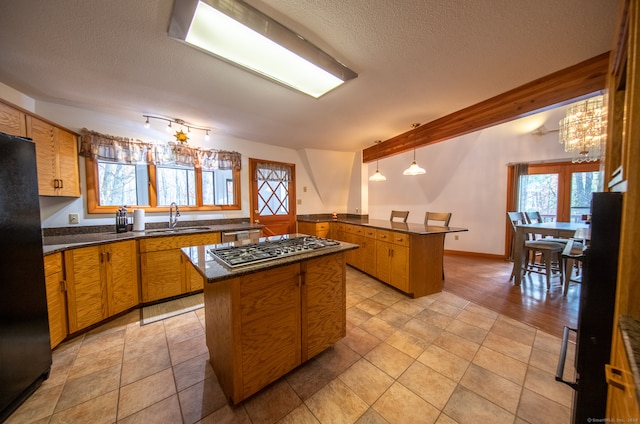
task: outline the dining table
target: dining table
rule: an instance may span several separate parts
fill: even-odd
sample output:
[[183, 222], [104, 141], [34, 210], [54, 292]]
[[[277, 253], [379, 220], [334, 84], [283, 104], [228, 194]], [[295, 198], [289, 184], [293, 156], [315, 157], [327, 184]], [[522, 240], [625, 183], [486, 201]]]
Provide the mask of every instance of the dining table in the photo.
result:
[[565, 239], [576, 238], [590, 240], [590, 225], [580, 222], [541, 222], [543, 223], [523, 224], [517, 225], [516, 228], [514, 243], [514, 266], [513, 271], [514, 285], [520, 285], [522, 278], [524, 269], [526, 249], [524, 247], [525, 241], [529, 239], [528, 235], [531, 234]]

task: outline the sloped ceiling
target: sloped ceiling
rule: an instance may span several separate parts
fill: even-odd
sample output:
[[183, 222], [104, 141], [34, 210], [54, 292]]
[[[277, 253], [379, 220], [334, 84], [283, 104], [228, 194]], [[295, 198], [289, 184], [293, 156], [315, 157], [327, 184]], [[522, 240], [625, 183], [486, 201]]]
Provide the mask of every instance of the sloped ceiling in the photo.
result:
[[218, 133], [258, 142], [297, 149], [322, 149], [353, 152], [407, 131], [413, 122], [429, 122], [553, 72], [575, 64], [612, 49], [616, 2], [609, 0], [450, 0], [349, 0], [248, 0], [248, 2], [313, 42], [357, 72], [360, 76], [317, 100], [268, 81], [194, 49], [166, 36], [173, 5], [169, 0], [120, 0], [98, 1], [76, 0], [0, 0], [0, 81], [36, 99], [90, 109], [130, 111], [132, 116], [156, 114], [215, 128]]

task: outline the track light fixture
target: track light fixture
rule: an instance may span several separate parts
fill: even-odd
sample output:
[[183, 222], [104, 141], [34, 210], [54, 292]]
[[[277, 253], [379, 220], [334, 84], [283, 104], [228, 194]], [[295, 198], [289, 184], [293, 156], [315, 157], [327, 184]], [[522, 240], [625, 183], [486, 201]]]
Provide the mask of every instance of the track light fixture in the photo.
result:
[[[179, 125], [180, 129], [175, 133], [176, 140], [185, 143], [188, 139], [192, 129], [197, 130], [204, 131], [205, 133], [204, 139], [209, 142], [210, 138], [209, 132], [213, 129], [189, 123], [181, 119], [175, 118], [168, 118], [150, 115], [142, 115], [145, 120], [144, 124], [145, 128], [150, 128], [150, 119], [160, 120], [168, 123], [165, 131], [170, 132], [173, 130], [173, 124]], [[187, 133], [182, 132], [185, 127], [187, 129]]]

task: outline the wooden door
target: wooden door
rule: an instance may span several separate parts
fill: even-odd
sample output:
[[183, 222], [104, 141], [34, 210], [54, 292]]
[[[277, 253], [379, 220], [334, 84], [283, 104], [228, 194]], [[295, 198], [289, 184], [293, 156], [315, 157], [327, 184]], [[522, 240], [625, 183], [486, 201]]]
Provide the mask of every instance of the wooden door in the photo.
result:
[[149, 302], [179, 295], [186, 292], [186, 286], [185, 267], [183, 263], [183, 255], [180, 249], [171, 249], [171, 250], [148, 252], [140, 254], [140, 258], [142, 282], [142, 298], [143, 302]]
[[315, 356], [329, 347], [342, 338], [346, 336], [346, 286], [345, 261], [344, 254], [337, 254], [320, 258], [312, 259], [302, 264], [303, 281], [302, 292], [302, 358], [303, 362]]
[[109, 317], [131, 308], [139, 304], [138, 282], [136, 242], [133, 240], [104, 245], [104, 252], [107, 256], [105, 264], [107, 273], [108, 307]]
[[22, 137], [26, 136], [26, 117], [24, 113], [0, 102], [0, 131], [8, 134]]
[[295, 165], [249, 158], [249, 173], [251, 180], [251, 191], [250, 195], [251, 203], [251, 221], [265, 226], [262, 230], [264, 236], [296, 233], [295, 186]]
[[49, 326], [51, 348], [53, 349], [65, 339], [68, 333], [67, 328], [67, 315], [66, 302], [65, 283], [62, 268], [62, 253], [57, 253], [44, 257], [45, 280]]
[[80, 191], [77, 137], [73, 134], [60, 128], [56, 128], [54, 132], [56, 147], [56, 178], [59, 179], [59, 189], [56, 194], [60, 196], [80, 197]]
[[39, 194], [45, 196], [53, 196], [57, 195], [56, 191], [57, 185], [56, 181], [57, 177], [56, 172], [56, 152], [54, 140], [54, 127], [47, 123], [34, 117], [30, 117], [30, 131], [29, 135], [36, 144], [36, 154]]
[[301, 332], [300, 269], [297, 263], [249, 275], [241, 279], [239, 289], [241, 302], [239, 306], [241, 335], [240, 340], [241, 347], [242, 391], [242, 399], [247, 397], [301, 364]]
[[100, 246], [87, 247], [69, 250], [64, 252], [67, 283], [67, 294], [69, 318], [69, 331], [72, 333], [99, 322], [107, 317], [105, 297], [106, 293], [105, 280], [103, 274], [103, 265], [100, 260], [101, 256]]

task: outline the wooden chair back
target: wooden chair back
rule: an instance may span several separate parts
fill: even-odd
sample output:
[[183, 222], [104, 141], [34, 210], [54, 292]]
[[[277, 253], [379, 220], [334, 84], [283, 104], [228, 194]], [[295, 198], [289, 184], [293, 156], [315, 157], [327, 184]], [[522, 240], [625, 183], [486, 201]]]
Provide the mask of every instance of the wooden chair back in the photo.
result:
[[428, 225], [429, 221], [438, 221], [443, 226], [448, 227], [451, 219], [452, 213], [448, 212], [447, 213], [439, 212], [426, 212], [425, 215], [424, 225]]
[[409, 214], [409, 211], [404, 211], [392, 210], [391, 213], [390, 217], [390, 221], [393, 221], [397, 219], [401, 221], [402, 222], [406, 222]]

